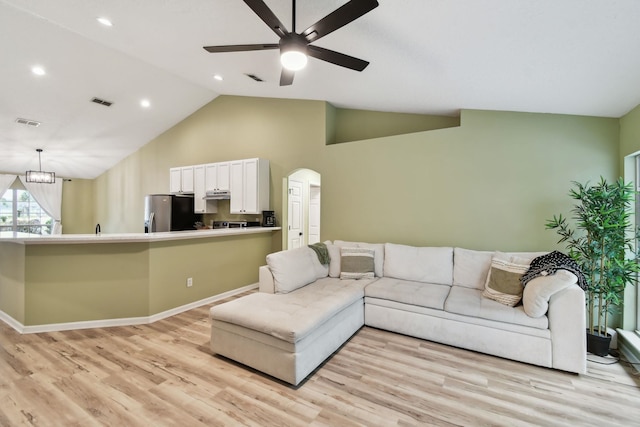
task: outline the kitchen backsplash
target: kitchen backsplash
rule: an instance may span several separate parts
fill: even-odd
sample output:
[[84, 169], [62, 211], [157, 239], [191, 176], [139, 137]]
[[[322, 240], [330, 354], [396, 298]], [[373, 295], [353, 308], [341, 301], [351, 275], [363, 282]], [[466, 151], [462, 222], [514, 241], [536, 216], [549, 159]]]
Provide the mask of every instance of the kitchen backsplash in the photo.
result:
[[202, 221], [205, 226], [211, 226], [211, 221], [257, 221], [262, 223], [262, 216], [253, 214], [230, 214], [230, 200], [218, 200], [218, 212], [213, 214], [202, 214]]

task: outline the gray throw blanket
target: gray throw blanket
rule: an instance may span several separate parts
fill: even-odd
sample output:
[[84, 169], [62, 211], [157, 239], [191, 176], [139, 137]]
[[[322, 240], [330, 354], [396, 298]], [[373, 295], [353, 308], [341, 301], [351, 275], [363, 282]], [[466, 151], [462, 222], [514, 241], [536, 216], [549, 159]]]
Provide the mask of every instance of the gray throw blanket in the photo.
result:
[[315, 243], [308, 246], [315, 251], [321, 264], [324, 265], [328, 265], [330, 262], [330, 257], [326, 244], [322, 243]]
[[576, 275], [578, 279], [578, 285], [586, 292], [587, 286], [586, 278], [575, 260], [568, 256], [558, 251], [553, 251], [551, 253], [537, 257], [531, 263], [529, 268], [521, 278], [520, 280], [523, 286], [536, 277], [555, 274], [557, 270], [561, 269], [569, 271]]

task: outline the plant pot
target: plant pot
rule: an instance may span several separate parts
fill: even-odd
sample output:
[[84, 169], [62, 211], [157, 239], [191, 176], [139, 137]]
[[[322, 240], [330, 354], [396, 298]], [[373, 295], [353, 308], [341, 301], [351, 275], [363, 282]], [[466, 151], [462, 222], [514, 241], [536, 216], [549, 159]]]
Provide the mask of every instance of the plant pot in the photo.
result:
[[587, 340], [587, 351], [595, 355], [604, 357], [608, 355], [610, 346], [611, 339], [611, 335], [607, 333], [602, 335], [597, 333], [593, 334], [589, 333], [588, 328], [586, 332]]

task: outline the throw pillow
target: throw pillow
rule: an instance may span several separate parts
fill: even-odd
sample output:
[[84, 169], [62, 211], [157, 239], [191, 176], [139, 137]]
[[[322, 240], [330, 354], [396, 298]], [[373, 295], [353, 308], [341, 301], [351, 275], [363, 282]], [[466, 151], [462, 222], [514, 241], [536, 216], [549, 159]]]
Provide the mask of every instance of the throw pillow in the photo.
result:
[[351, 279], [374, 278], [374, 257], [375, 253], [374, 250], [365, 248], [355, 248], [341, 247], [341, 266], [340, 279]]
[[487, 277], [491, 266], [491, 262], [494, 252], [492, 251], [481, 251], [465, 249], [456, 247], [454, 249], [453, 284], [473, 289], [484, 290]]
[[[273, 253], [266, 256], [267, 264], [273, 275], [275, 288], [276, 293], [288, 293], [315, 281], [318, 277], [322, 267], [319, 262], [317, 256], [313, 250], [305, 246], [299, 248]], [[325, 266], [325, 277], [328, 270]]]
[[524, 273], [528, 270], [529, 264], [528, 260], [514, 256], [511, 256], [497, 252], [492, 259], [491, 265], [483, 293], [484, 297], [491, 299], [508, 306], [515, 306], [522, 299], [523, 289], [520, 279]]
[[557, 270], [553, 275], [539, 276], [530, 280], [524, 288], [523, 299], [523, 308], [526, 314], [531, 317], [540, 317], [547, 313], [549, 299], [556, 293], [570, 286], [579, 280], [576, 275], [566, 270]]
[[363, 242], [353, 242], [338, 240], [334, 240], [333, 244], [339, 247], [356, 248], [363, 248], [370, 249], [374, 250], [374, 272], [376, 277], [383, 277], [384, 251], [384, 244], [375, 244]]

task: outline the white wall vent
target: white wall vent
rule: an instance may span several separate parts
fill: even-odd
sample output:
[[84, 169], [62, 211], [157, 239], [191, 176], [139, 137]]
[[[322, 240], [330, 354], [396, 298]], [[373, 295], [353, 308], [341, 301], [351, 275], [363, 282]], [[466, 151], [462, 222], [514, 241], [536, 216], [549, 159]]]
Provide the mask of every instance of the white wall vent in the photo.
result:
[[257, 82], [263, 82], [264, 80], [257, 76], [258, 75], [252, 74], [247, 73], [246, 76], [252, 79]]
[[95, 97], [91, 99], [91, 103], [92, 102], [109, 107], [113, 104], [112, 102], [102, 99]]
[[18, 118], [14, 121], [17, 123], [22, 124], [28, 126], [37, 127], [41, 125], [41, 122], [35, 120], [31, 120], [22, 118]]

